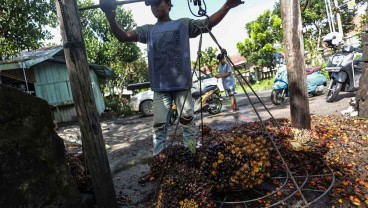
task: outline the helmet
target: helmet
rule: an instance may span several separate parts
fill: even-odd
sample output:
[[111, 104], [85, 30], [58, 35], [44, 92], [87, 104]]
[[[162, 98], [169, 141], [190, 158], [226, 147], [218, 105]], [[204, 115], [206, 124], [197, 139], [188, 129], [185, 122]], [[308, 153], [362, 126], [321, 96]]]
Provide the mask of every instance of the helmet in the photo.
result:
[[332, 33], [328, 33], [323, 39], [323, 42], [326, 43], [326, 47], [331, 48], [337, 48], [342, 42], [342, 35], [339, 34], [341, 33], [335, 32], [330, 32]]
[[285, 62], [284, 55], [281, 53], [275, 53], [273, 57], [273, 63], [276, 64], [285, 64]]

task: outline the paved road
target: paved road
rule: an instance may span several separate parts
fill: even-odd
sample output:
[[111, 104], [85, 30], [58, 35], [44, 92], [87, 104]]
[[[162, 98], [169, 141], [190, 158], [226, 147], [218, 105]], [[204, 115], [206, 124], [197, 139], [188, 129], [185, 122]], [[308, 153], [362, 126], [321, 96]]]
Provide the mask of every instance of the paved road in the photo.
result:
[[[236, 95], [237, 100], [239, 108], [239, 112], [233, 113], [228, 112], [230, 103], [228, 98], [225, 98], [224, 103], [223, 112], [217, 115], [211, 116], [210, 115], [205, 117], [204, 122], [216, 128], [220, 128], [225, 125], [229, 125], [229, 123], [240, 123], [254, 121], [258, 121], [260, 117], [262, 120], [266, 120], [272, 116], [276, 118], [290, 118], [290, 111], [289, 98], [286, 98], [285, 104], [279, 105], [273, 105], [270, 99], [271, 90], [266, 91], [256, 92], [257, 96], [252, 93], [249, 93], [249, 99], [244, 93]], [[341, 111], [347, 109], [349, 105], [350, 98], [354, 96], [354, 93], [348, 93], [342, 92], [339, 96], [336, 102], [330, 103], [325, 102], [325, 95], [310, 97], [309, 102], [310, 113], [317, 115], [341, 115]]]

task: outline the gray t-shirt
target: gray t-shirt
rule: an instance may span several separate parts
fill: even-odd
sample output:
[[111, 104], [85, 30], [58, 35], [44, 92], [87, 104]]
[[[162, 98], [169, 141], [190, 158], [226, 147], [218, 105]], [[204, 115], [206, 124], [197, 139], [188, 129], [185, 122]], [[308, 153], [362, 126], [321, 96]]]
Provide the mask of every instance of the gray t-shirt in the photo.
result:
[[154, 25], [150, 24], [137, 27], [135, 30], [139, 37], [139, 42], [143, 43], [147, 43], [148, 53], [148, 60], [151, 88], [154, 91], [168, 91], [185, 90], [191, 88], [191, 68], [190, 53], [189, 38], [197, 37], [202, 32], [207, 32], [206, 26], [207, 24], [207, 19], [201, 20], [195, 20], [187, 18], [182, 18], [182, 19], [166, 22], [158, 22]]

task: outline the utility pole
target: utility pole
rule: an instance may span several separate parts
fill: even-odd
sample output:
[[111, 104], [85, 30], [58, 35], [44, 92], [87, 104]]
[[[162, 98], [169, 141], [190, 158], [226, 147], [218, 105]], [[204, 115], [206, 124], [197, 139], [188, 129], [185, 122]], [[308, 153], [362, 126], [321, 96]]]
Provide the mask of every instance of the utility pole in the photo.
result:
[[334, 28], [333, 27], [334, 24], [332, 16], [331, 7], [329, 6], [330, 4], [329, 5], [328, 0], [325, 0], [326, 10], [326, 14], [329, 25], [330, 32], [335, 32]]
[[77, 4], [77, 0], [56, 0], [57, 13], [59, 21], [64, 48], [65, 57], [73, 96], [74, 103], [78, 117], [79, 124], [81, 132], [84, 153], [87, 159], [87, 165], [92, 177], [92, 181], [94, 189], [96, 202], [99, 207], [112, 208], [118, 207], [110, 169], [98, 116], [98, 114], [92, 90], [92, 86], [90, 78], [90, 71], [87, 59], [86, 51], [82, 34]]
[[284, 44], [286, 49], [285, 54], [287, 65], [287, 70], [289, 86], [290, 100], [291, 123], [292, 127], [300, 129], [311, 129], [311, 120], [307, 88], [306, 74], [305, 69], [304, 44], [302, 30], [301, 12], [300, 5], [300, 0], [281, 0], [281, 14], [284, 40]]
[[340, 12], [340, 7], [339, 9], [338, 1], [336, 0], [334, 0], [334, 4], [336, 8], [336, 16], [338, 27], [339, 32], [341, 36], [342, 38], [343, 36], [343, 31], [341, 19]]

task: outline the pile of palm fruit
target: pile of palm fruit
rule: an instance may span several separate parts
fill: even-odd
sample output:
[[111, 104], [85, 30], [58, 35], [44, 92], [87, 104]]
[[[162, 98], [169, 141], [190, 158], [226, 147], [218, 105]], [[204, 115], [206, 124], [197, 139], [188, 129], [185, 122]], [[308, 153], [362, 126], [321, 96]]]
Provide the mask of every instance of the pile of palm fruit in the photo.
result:
[[153, 159], [152, 170], [156, 177], [160, 179], [161, 184], [156, 207], [217, 207], [211, 196], [215, 192], [225, 192], [231, 190], [242, 190], [251, 189], [262, 183], [266, 177], [270, 177], [270, 155], [274, 154], [271, 142], [263, 133], [263, 131], [255, 131], [247, 129], [240, 127], [224, 131], [212, 132], [205, 136], [203, 145], [193, 154], [186, 148], [180, 145], [173, 145], [168, 147]]
[[[320, 139], [320, 134], [310, 130], [298, 130], [290, 127], [290, 122], [286, 119], [278, 119], [277, 123], [273, 120], [268, 120], [263, 122], [254, 122], [238, 125], [226, 130], [217, 131], [213, 131], [206, 126], [206, 131], [202, 131], [203, 138], [202, 142], [202, 146], [198, 148], [195, 154], [191, 153], [188, 149], [180, 145], [173, 145], [168, 147], [160, 154], [154, 158], [152, 168], [156, 177], [160, 179], [160, 188], [157, 200], [156, 207], [216, 207], [215, 195], [232, 191], [244, 191], [257, 189], [266, 180], [271, 176], [278, 176], [282, 171], [284, 174], [284, 166], [274, 146], [275, 145], [285, 160], [291, 168], [308, 166], [309, 156], [324, 155], [327, 151], [325, 139]], [[307, 159], [305, 161], [299, 158]], [[181, 138], [176, 137], [179, 141]]]

